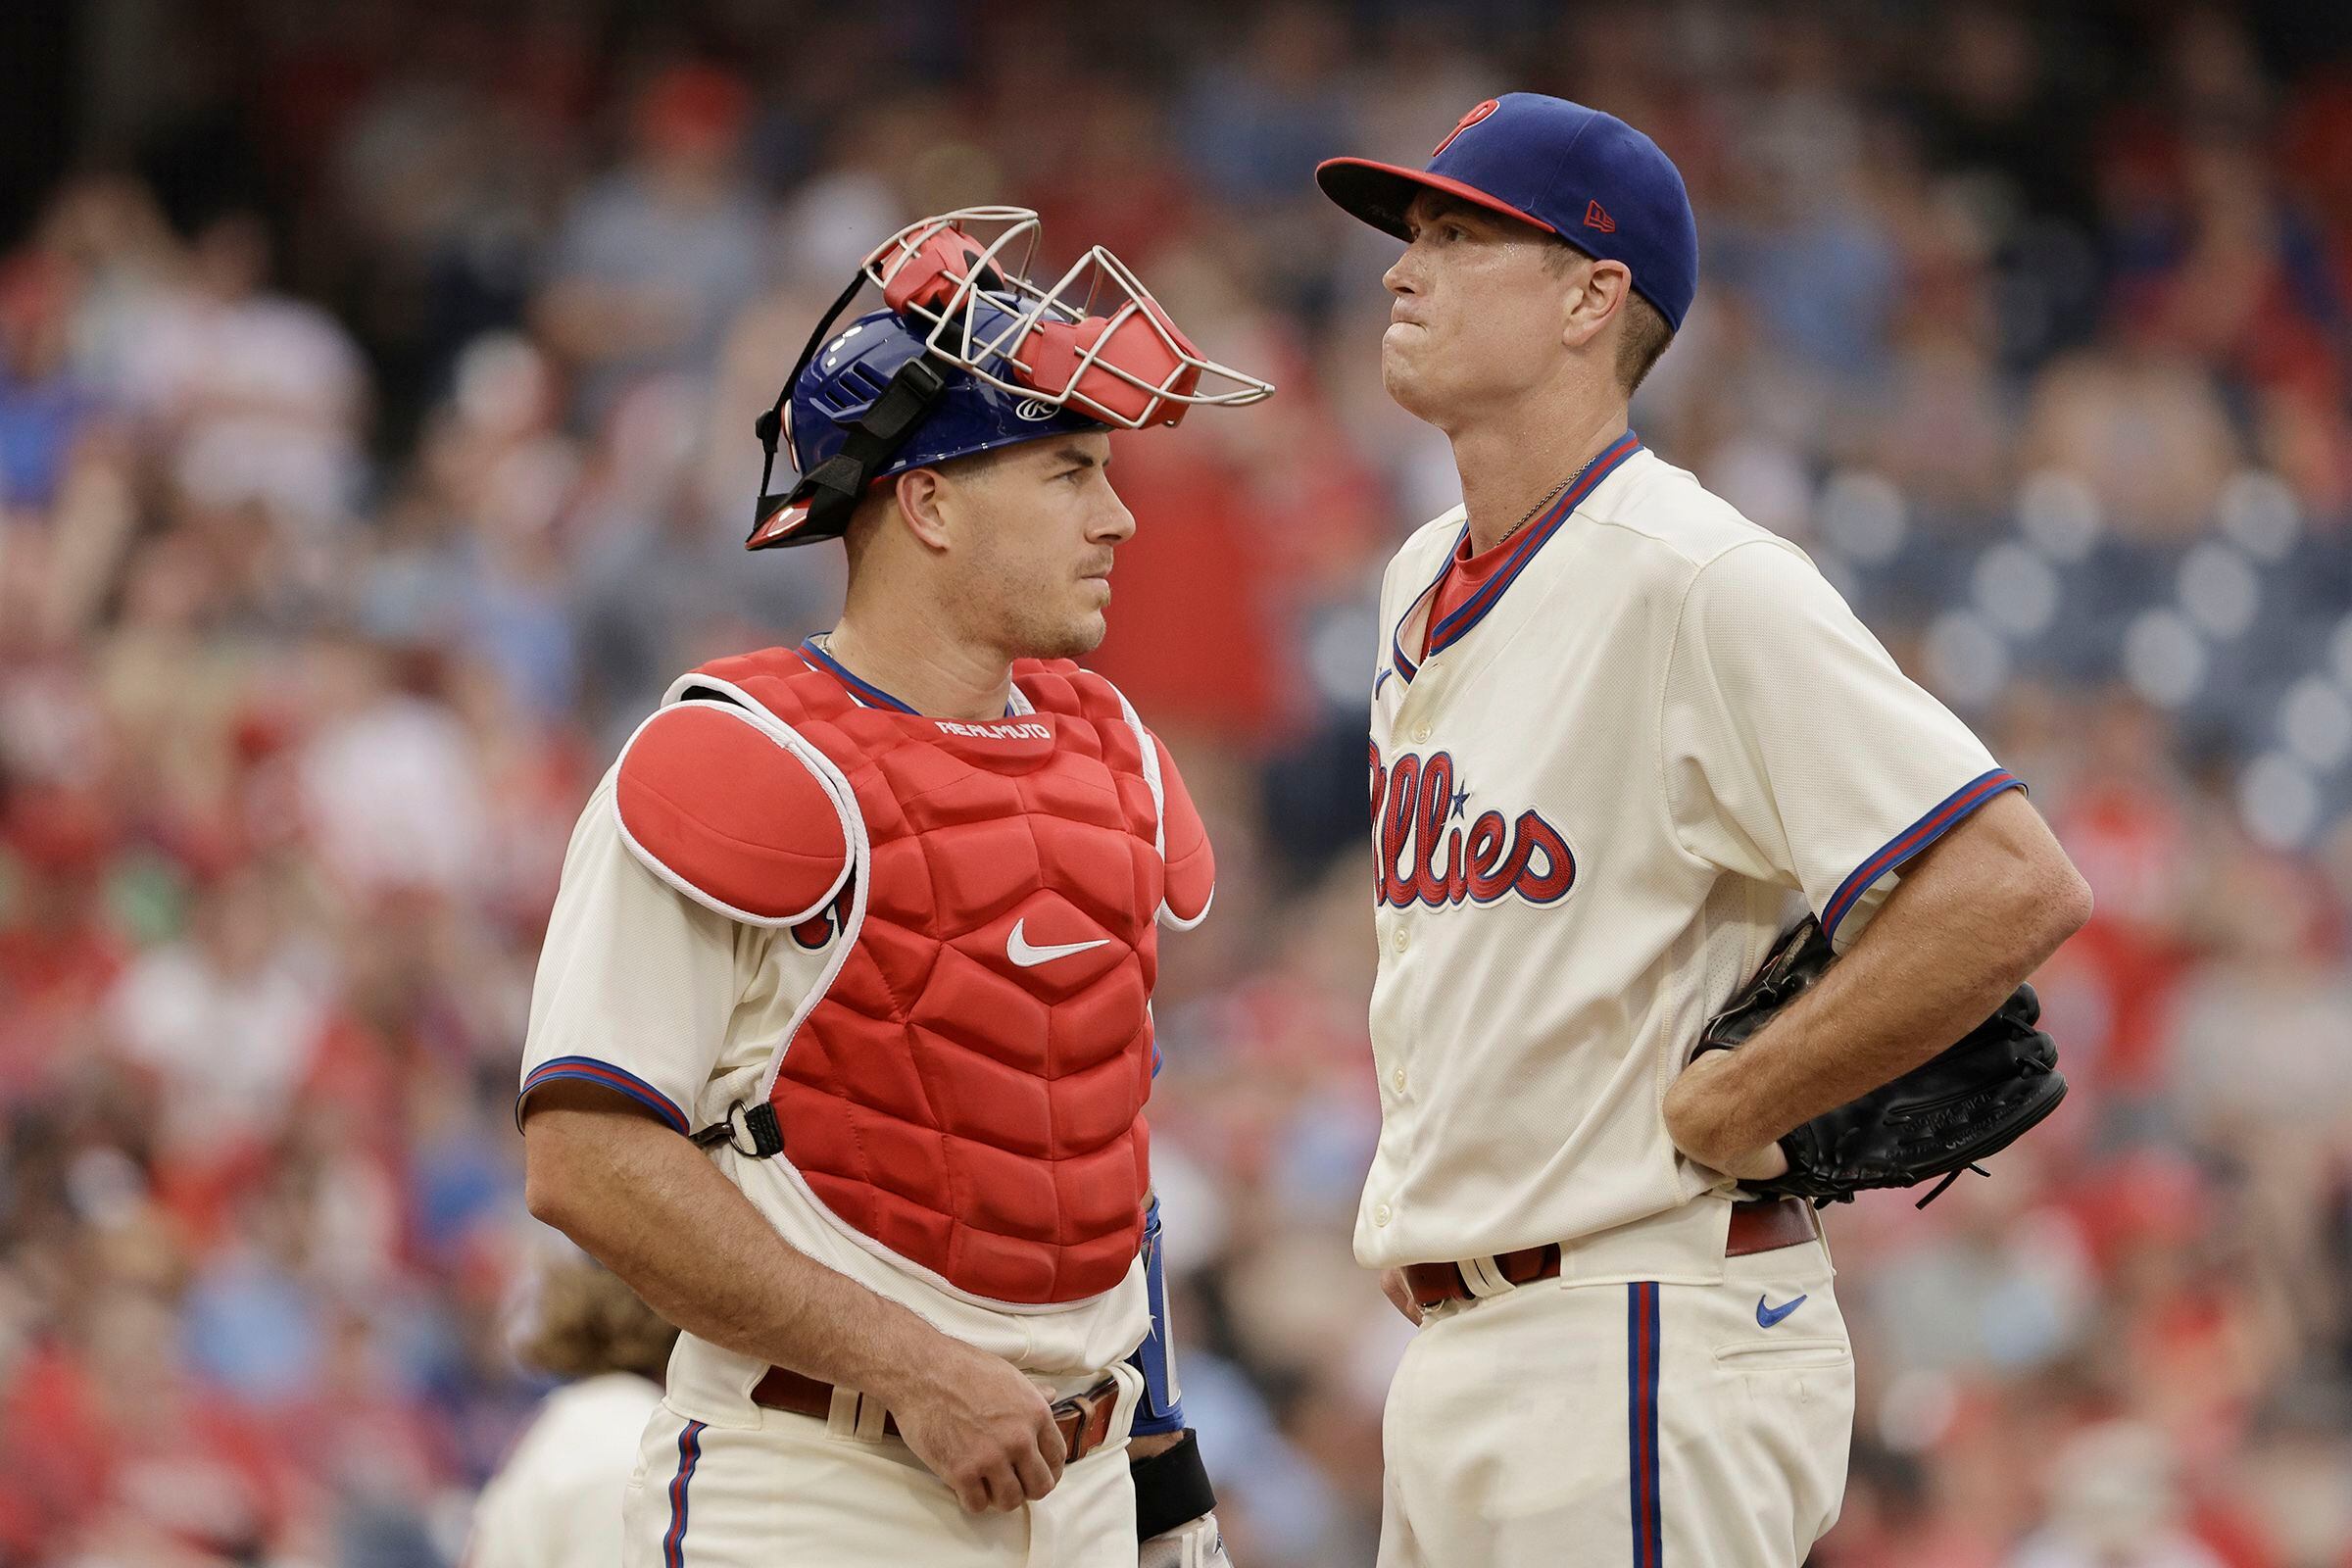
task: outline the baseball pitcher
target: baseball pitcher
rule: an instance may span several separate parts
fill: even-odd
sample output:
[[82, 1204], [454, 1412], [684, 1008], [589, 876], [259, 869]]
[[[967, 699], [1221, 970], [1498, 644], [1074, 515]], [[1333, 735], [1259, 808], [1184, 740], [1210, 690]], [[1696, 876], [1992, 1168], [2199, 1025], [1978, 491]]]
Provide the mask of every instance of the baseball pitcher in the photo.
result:
[[[1370, 1019], [1384, 1121], [1354, 1234], [1357, 1254], [1420, 1327], [1387, 1401], [1383, 1565], [1796, 1566], [1838, 1514], [1851, 1428], [1853, 1365], [1813, 1206], [1773, 1190], [1816, 1192], [1838, 1171], [1789, 1168], [1804, 1123], [1891, 1087], [1920, 1071], [1998, 1057], [1980, 1102], [2011, 1137], [2051, 1105], [2060, 1087], [2019, 983], [2088, 916], [2088, 892], [2008, 774], [1964, 724], [1904, 675], [1799, 550], [1746, 520], [1628, 429], [1629, 397], [1681, 324], [1697, 286], [1696, 229], [1681, 176], [1653, 141], [1603, 112], [1517, 92], [1471, 109], [1421, 171], [1339, 158], [1317, 171], [1322, 189], [1345, 210], [1403, 240], [1381, 355], [1390, 395], [1450, 438], [1465, 504], [1413, 534], [1386, 572], [1369, 754], [1380, 961]], [[1944, 1135], [1902, 1178], [1954, 1168], [1994, 1146], [1956, 1132], [1976, 1114], [1924, 1118]], [[1771, 954], [1763, 996], [1695, 1056], [1704, 1029]], [[1923, 1121], [1907, 1102], [1872, 1117], [1889, 1143]]]
[[[1027, 277], [1034, 214], [979, 208], [918, 222], [878, 248], [818, 328], [760, 430], [770, 464], [787, 441], [800, 478], [760, 502], [751, 548], [844, 540], [848, 603], [829, 636], [718, 661], [681, 676], [592, 795], [570, 844], [534, 991], [520, 1100], [530, 1208], [606, 1263], [683, 1332], [620, 1507], [631, 1568], [765, 1568], [776, 1563], [1212, 1568], [1226, 1561], [1168, 1357], [1143, 1109], [1155, 1064], [1151, 1008], [1158, 934], [1204, 918], [1214, 877], [1206, 835], [1168, 753], [1111, 685], [1069, 662], [1102, 638], [1114, 552], [1135, 524], [1108, 482], [1109, 427], [1173, 423], [1195, 405], [1251, 403], [1271, 388], [1201, 358], [1129, 270], [1098, 248], [1051, 285]], [[831, 325], [869, 284], [885, 302], [835, 334]]]

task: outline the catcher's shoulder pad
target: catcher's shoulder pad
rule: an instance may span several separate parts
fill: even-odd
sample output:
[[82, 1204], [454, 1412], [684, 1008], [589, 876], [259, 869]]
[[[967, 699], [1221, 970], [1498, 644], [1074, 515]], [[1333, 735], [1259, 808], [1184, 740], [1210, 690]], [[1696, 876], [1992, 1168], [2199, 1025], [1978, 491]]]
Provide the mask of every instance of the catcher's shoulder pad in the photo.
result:
[[1114, 767], [1138, 770], [1148, 782], [1156, 822], [1156, 836], [1165, 872], [1160, 923], [1187, 932], [1204, 920], [1214, 896], [1215, 863], [1205, 825], [1166, 744], [1150, 731], [1118, 689], [1103, 677], [1067, 661], [1021, 661], [1014, 664], [1015, 682], [1036, 707], [1047, 710], [1077, 713], [1095, 720], [1106, 741], [1125, 732], [1132, 738], [1132, 753], [1125, 740], [1107, 749]]
[[1190, 929], [1205, 917], [1216, 888], [1214, 858], [1206, 827], [1164, 742], [1153, 736], [1152, 743], [1162, 778], [1164, 801], [1162, 815], [1163, 858], [1166, 870], [1163, 920], [1179, 929]]
[[795, 749], [795, 740], [780, 722], [725, 701], [699, 698], [663, 707], [641, 726], [622, 750], [613, 802], [625, 843], [657, 876], [711, 909], [744, 923], [782, 927], [809, 919], [837, 897], [851, 870], [850, 826], [843, 808]]

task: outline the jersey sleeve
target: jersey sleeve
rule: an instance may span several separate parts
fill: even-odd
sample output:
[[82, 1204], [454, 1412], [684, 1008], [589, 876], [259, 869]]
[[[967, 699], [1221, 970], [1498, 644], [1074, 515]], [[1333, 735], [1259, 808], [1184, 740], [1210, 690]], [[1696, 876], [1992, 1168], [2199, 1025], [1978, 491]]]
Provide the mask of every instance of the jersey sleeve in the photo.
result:
[[693, 1131], [696, 1102], [724, 1050], [727, 1024], [737, 998], [736, 945], [745, 928], [659, 878], [624, 843], [609, 778], [592, 796], [570, 841], [534, 985], [516, 1112], [518, 1125], [537, 1087], [559, 1078], [595, 1082], [632, 1100], [681, 1134]]
[[1686, 851], [1728, 871], [1800, 888], [1835, 944], [1852, 941], [1909, 861], [1991, 798], [2021, 783], [1998, 764], [1969, 727], [1908, 677], [1801, 552], [1778, 540], [1762, 539], [1735, 546], [1698, 569], [1683, 601], [1668, 663], [1661, 727], [1666, 795], [1677, 837]]

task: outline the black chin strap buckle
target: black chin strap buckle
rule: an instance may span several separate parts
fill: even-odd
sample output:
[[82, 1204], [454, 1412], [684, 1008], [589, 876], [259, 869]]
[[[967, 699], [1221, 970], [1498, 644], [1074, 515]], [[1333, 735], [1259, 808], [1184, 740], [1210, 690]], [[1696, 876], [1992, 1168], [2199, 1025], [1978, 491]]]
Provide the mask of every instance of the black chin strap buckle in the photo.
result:
[[691, 1138], [696, 1147], [707, 1150], [725, 1144], [748, 1157], [761, 1159], [772, 1157], [782, 1152], [784, 1143], [772, 1102], [765, 1101], [751, 1105], [740, 1100], [733, 1102], [722, 1119], [694, 1133]]

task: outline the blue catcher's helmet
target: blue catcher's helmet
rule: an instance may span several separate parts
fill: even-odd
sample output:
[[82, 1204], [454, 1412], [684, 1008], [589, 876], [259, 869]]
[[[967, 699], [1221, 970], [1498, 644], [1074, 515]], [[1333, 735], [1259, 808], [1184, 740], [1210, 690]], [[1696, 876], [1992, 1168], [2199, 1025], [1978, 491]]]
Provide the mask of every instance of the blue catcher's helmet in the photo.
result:
[[1102, 430], [1107, 426], [1074, 410], [1005, 391], [946, 363], [926, 349], [923, 333], [884, 308], [861, 316], [838, 334], [810, 347], [780, 410], [761, 420], [762, 441], [773, 441], [778, 417], [800, 479], [788, 493], [762, 496], [758, 522], [746, 548], [788, 546], [840, 536], [868, 485], [901, 472], [1056, 434]]

